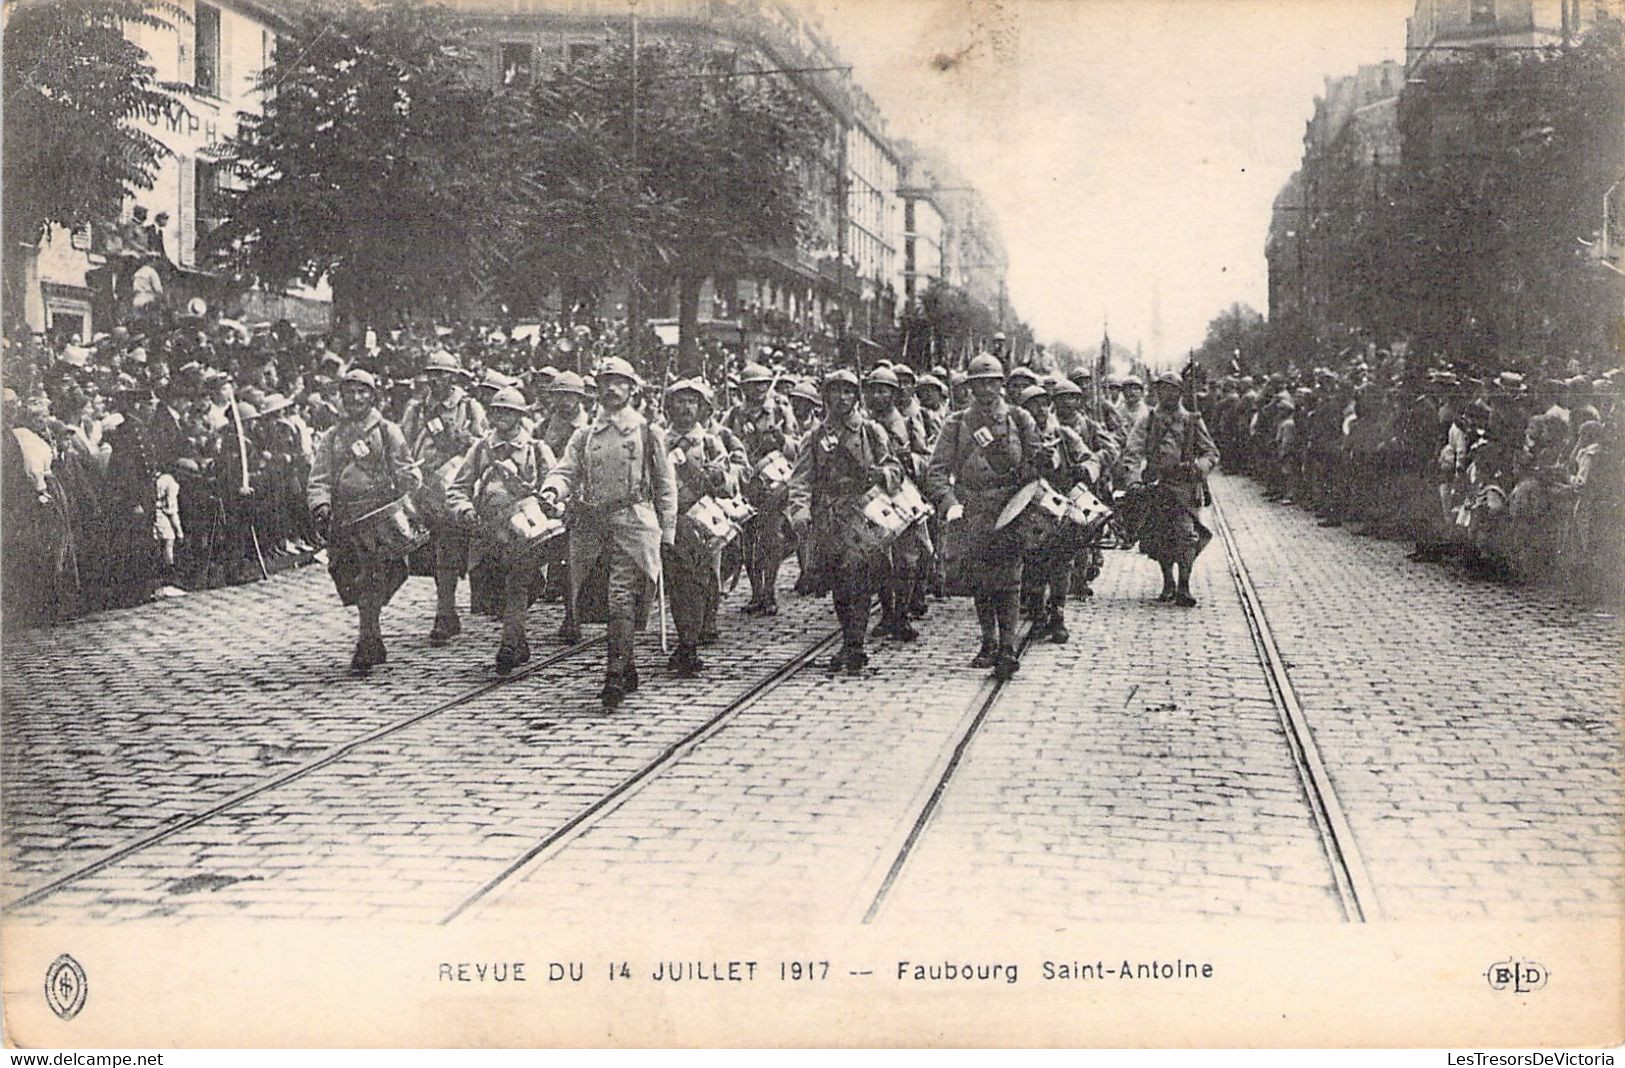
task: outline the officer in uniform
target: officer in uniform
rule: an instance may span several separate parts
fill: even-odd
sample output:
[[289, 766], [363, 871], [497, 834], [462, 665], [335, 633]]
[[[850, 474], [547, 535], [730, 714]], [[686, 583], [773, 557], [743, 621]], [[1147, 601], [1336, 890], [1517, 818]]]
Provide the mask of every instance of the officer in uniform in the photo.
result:
[[1015, 646], [1022, 567], [1020, 545], [993, 527], [1006, 503], [1021, 486], [1037, 477], [1040, 447], [1037, 424], [1028, 413], [1007, 403], [1001, 392], [1005, 377], [998, 358], [983, 353], [972, 360], [968, 369], [969, 407], [950, 415], [939, 436], [929, 465], [927, 492], [943, 519], [944, 552], [972, 590], [981, 635], [981, 646], [970, 666], [993, 667], [998, 678], [1009, 679], [1019, 668]]
[[1197, 604], [1188, 587], [1194, 562], [1213, 536], [1199, 516], [1207, 501], [1206, 477], [1219, 462], [1219, 452], [1201, 416], [1182, 405], [1183, 382], [1178, 375], [1169, 372], [1155, 378], [1156, 404], [1135, 426], [1125, 447], [1123, 464], [1131, 487], [1152, 487], [1150, 509], [1140, 541], [1142, 552], [1159, 562], [1164, 584], [1157, 600], [1191, 608]]
[[344, 533], [346, 525], [376, 508], [416, 492], [422, 483], [418, 468], [399, 426], [383, 419], [377, 408], [378, 386], [372, 373], [354, 368], [344, 374], [340, 382], [341, 410], [338, 421], [317, 443], [306, 496], [316, 527], [328, 538], [329, 570], [342, 603], [359, 609], [359, 637], [350, 667], [361, 675], [388, 658], [381, 634], [381, 611], [408, 576], [404, 557], [386, 557], [366, 552]]
[[[923, 523], [918, 523], [900, 536], [890, 548], [887, 574], [880, 594], [882, 617], [871, 636], [885, 636], [906, 642], [915, 640], [919, 633], [909, 620], [917, 588], [923, 602], [924, 581], [932, 547], [928, 530]], [[906, 476], [922, 486], [930, 453], [921, 424], [906, 418], [898, 407], [901, 391], [894, 370], [886, 366], [878, 366], [864, 378], [864, 394], [869, 416], [888, 434], [887, 444]]]
[[[493, 429], [469, 451], [446, 494], [447, 506], [468, 529], [481, 520], [490, 530], [505, 522], [514, 502], [537, 494], [544, 477], [555, 465], [555, 456], [544, 442], [532, 436], [524, 422], [531, 409], [521, 391], [507, 387], [494, 394], [487, 412]], [[476, 554], [489, 558], [501, 576], [503, 626], [496, 661], [497, 674], [505, 675], [531, 658], [526, 629], [526, 614], [543, 581], [542, 559], [528, 550], [491, 537], [477, 542]]]
[[[787, 400], [772, 389], [774, 375], [765, 367], [754, 362], [744, 368], [739, 379], [745, 399], [729, 413], [724, 422], [745, 447], [754, 475], [768, 455], [776, 451], [794, 460], [798, 425]], [[745, 565], [753, 593], [743, 611], [752, 614], [777, 615], [776, 586], [779, 569], [786, 552], [785, 503], [781, 496], [758, 493], [754, 477], [747, 486], [747, 495], [759, 512], [746, 526]]]
[[617, 707], [625, 695], [636, 690], [639, 682], [633, 652], [633, 634], [648, 584], [660, 581], [662, 546], [674, 543], [677, 506], [675, 475], [662, 433], [628, 405], [638, 381], [630, 364], [617, 357], [606, 358], [597, 375], [598, 410], [589, 424], [573, 433], [557, 465], [544, 481], [541, 496], [548, 507], [557, 508], [561, 500], [569, 498], [571, 599], [578, 597], [581, 585], [600, 555], [608, 558], [608, 654], [602, 700], [607, 710]]
[[[1028, 553], [1024, 560], [1022, 581], [1023, 615], [1035, 621], [1034, 637], [1047, 636], [1051, 642], [1064, 643], [1070, 639], [1063, 612], [1070, 590], [1077, 546], [1062, 538]], [[1100, 472], [1100, 461], [1074, 429], [1063, 424], [1054, 416], [1052, 392], [1043, 385], [1033, 385], [1022, 391], [1022, 406], [1037, 422], [1041, 438], [1040, 475], [1064, 496], [1081, 481], [1093, 489]], [[1078, 387], [1061, 378], [1062, 387], [1075, 391]]]
[[900, 487], [902, 472], [882, 428], [863, 415], [858, 405], [860, 387], [856, 374], [842, 368], [824, 378], [825, 419], [809, 433], [799, 455], [789, 490], [791, 524], [799, 536], [810, 539], [807, 591], [815, 595], [830, 592], [842, 631], [842, 648], [828, 664], [830, 671], [844, 670], [850, 675], [860, 675], [867, 662], [865, 642], [872, 597], [884, 578], [885, 563], [880, 555], [849, 552], [843, 547], [842, 530], [861, 519], [859, 511], [864, 495], [877, 486], [890, 495]]
[[431, 354], [422, 372], [429, 383], [426, 398], [409, 401], [402, 416], [401, 429], [424, 477], [425, 516], [430, 522], [437, 601], [436, 615], [429, 637], [431, 645], [443, 645], [462, 630], [455, 600], [459, 580], [469, 565], [470, 534], [464, 525], [450, 522], [444, 509], [445, 491], [460, 460], [488, 430], [481, 404], [466, 393], [462, 385], [468, 376], [451, 353], [440, 349]]
[[[729, 496], [730, 468], [728, 450], [719, 437], [699, 423], [702, 401], [708, 389], [699, 379], [675, 382], [668, 390], [666, 407], [670, 420], [666, 441], [677, 482], [677, 514], [684, 515], [701, 497]], [[667, 668], [683, 677], [695, 677], [705, 667], [697, 652], [708, 609], [714, 622], [715, 605], [719, 595], [720, 553], [681, 536], [675, 545], [665, 547], [662, 553], [667, 592], [678, 642]]]

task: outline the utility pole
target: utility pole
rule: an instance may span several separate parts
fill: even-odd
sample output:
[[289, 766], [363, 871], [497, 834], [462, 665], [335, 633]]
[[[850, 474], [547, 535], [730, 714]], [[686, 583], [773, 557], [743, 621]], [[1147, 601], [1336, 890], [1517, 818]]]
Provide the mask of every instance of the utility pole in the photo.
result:
[[638, 97], [639, 45], [638, 0], [629, 0], [631, 52], [630, 79], [630, 156], [633, 187], [628, 214], [628, 227], [631, 240], [630, 276], [627, 303], [627, 324], [630, 358], [635, 367], [640, 367], [642, 325], [641, 286], [639, 265], [640, 253], [637, 243], [637, 208], [641, 184], [639, 169]]

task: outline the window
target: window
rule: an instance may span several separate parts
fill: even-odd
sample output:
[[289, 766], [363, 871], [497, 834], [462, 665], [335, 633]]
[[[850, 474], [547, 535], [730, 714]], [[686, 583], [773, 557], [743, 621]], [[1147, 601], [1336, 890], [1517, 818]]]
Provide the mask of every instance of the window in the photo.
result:
[[529, 86], [532, 81], [533, 47], [528, 43], [520, 42], [511, 42], [501, 45], [501, 85], [506, 86]]
[[218, 8], [200, 2], [196, 8], [194, 23], [194, 86], [198, 91], [213, 96], [219, 96], [220, 48], [220, 13]]
[[193, 203], [196, 233], [199, 238], [207, 234], [224, 219], [224, 199], [221, 189], [221, 177], [224, 164], [202, 158], [194, 158], [193, 163], [195, 170], [195, 180], [193, 186]]
[[1496, 18], [1495, 0], [1471, 0], [1470, 7], [1470, 22], [1474, 25], [1495, 25]]
[[569, 64], [573, 66], [580, 63], [589, 61], [595, 57], [601, 49], [597, 43], [586, 43], [578, 42], [569, 44], [568, 52]]

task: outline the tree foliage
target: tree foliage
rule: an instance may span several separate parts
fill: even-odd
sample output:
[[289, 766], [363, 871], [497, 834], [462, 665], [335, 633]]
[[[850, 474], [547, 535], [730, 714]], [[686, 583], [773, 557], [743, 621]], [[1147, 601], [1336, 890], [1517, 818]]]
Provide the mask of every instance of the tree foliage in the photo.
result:
[[1195, 361], [1215, 374], [1229, 373], [1234, 363], [1244, 370], [1253, 371], [1272, 365], [1274, 356], [1268, 324], [1263, 315], [1246, 303], [1234, 303], [1210, 321], [1203, 343], [1194, 354]]
[[[126, 195], [151, 187], [165, 147], [129, 119], [182, 106], [160, 84], [146, 51], [125, 36], [125, 26], [168, 27], [184, 14], [171, 5], [144, 0], [26, 0], [11, 6], [4, 30], [3, 83], [3, 205], [5, 256], [8, 262], [19, 261], [19, 245], [34, 245], [52, 224], [74, 230], [87, 224], [109, 225], [119, 218]], [[21, 290], [8, 284], [8, 306]]]
[[232, 195], [228, 221], [211, 234], [209, 244], [221, 262], [268, 285], [330, 280], [338, 319], [386, 324], [412, 316], [443, 314], [484, 291], [511, 251], [505, 243], [523, 199], [524, 170], [515, 157], [522, 117], [491, 88], [468, 31], [447, 8], [410, 2], [371, 5], [360, 0], [310, 0], [291, 8], [263, 83], [268, 91], [262, 116], [246, 116], [227, 150], [244, 190]]

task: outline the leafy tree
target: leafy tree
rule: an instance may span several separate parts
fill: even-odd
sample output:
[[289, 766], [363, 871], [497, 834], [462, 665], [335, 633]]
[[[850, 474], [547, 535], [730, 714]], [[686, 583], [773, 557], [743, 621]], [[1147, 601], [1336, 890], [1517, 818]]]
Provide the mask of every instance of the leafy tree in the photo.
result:
[[85, 225], [110, 225], [120, 217], [124, 198], [137, 189], [150, 189], [165, 147], [129, 119], [181, 106], [158, 82], [146, 51], [125, 37], [125, 26], [166, 28], [185, 15], [172, 5], [143, 0], [25, 0], [10, 7], [4, 30], [3, 89], [3, 233], [6, 268], [5, 306], [8, 324], [21, 318], [27, 265], [35, 246], [52, 225], [74, 230]]
[[1213, 373], [1222, 374], [1229, 372], [1233, 361], [1239, 360], [1240, 366], [1250, 371], [1269, 364], [1272, 353], [1268, 324], [1263, 316], [1248, 304], [1234, 303], [1210, 321], [1203, 344], [1194, 352], [1195, 361]]
[[414, 2], [371, 4], [358, 0], [304, 0], [287, 11], [288, 22], [263, 80], [268, 92], [262, 116], [246, 116], [226, 151], [246, 189], [232, 196], [228, 221], [211, 233], [209, 244], [220, 261], [271, 286], [328, 279], [333, 289], [335, 317], [342, 322], [391, 324], [415, 316], [444, 315], [483, 293], [512, 251], [506, 242], [524, 202], [525, 173], [515, 157], [524, 116], [489, 86], [481, 55], [472, 47], [469, 30], [448, 9]]
[[[678, 293], [681, 364], [686, 374], [698, 368], [698, 301], [704, 279], [737, 277], [766, 251], [794, 249], [803, 234], [805, 206], [813, 190], [806, 187], [799, 164], [811, 156], [826, 133], [803, 88], [784, 75], [736, 76], [721, 68], [708, 45], [664, 39], [640, 47], [636, 166], [632, 167], [631, 46], [619, 45], [550, 79], [532, 95], [539, 132], [534, 176], [545, 212], [531, 224], [539, 239], [551, 239], [549, 228], [559, 222], [586, 228], [588, 241], [539, 257], [561, 278], [602, 278], [629, 265], [645, 284], [666, 280]], [[558, 144], [602, 161], [600, 176], [585, 180], [572, 168], [548, 166], [544, 155]], [[631, 222], [630, 249], [616, 234]], [[607, 139], [592, 145], [583, 138], [589, 132]]]

